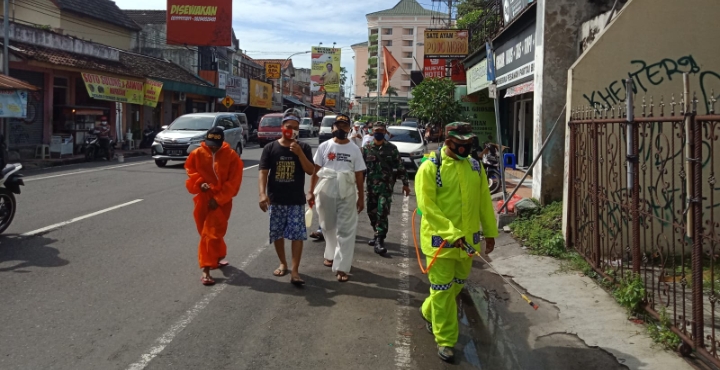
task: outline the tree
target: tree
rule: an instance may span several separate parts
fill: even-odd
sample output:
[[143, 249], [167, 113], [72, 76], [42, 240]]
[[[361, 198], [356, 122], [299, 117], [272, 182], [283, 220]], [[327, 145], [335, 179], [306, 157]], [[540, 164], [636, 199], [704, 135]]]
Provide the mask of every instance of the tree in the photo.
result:
[[442, 78], [425, 79], [424, 81], [413, 89], [413, 96], [409, 103], [410, 113], [420, 119], [426, 122], [444, 125], [462, 119], [462, 108], [459, 102], [455, 100], [455, 85], [450, 79]]
[[340, 70], [340, 80], [341, 86], [345, 86], [345, 85], [347, 81], [347, 71], [345, 67], [341, 67]]
[[370, 91], [376, 91], [377, 89], [376, 71], [372, 68], [368, 68], [365, 72], [363, 77], [365, 80], [362, 84], [367, 87], [369, 92]]
[[389, 86], [386, 92], [386, 95], [389, 96], [399, 96], [398, 94], [398, 90], [394, 87], [393, 86]]

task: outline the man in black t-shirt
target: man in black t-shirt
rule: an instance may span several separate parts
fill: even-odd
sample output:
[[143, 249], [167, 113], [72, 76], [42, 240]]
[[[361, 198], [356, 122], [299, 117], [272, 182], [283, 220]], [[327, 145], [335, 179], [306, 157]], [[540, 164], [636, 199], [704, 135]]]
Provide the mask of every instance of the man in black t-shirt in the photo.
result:
[[299, 286], [305, 284], [298, 272], [303, 246], [303, 241], [307, 239], [307, 233], [304, 216], [306, 203], [305, 188], [305, 175], [312, 175], [315, 168], [312, 157], [312, 150], [308, 144], [298, 141], [300, 121], [300, 114], [293, 109], [286, 111], [283, 117], [281, 138], [265, 146], [261, 158], [259, 166], [259, 206], [265, 212], [270, 211], [270, 243], [274, 243], [275, 248], [281, 264], [273, 273], [276, 277], [284, 276], [289, 272], [285, 254], [285, 239], [291, 240], [292, 248], [292, 262], [291, 283]]

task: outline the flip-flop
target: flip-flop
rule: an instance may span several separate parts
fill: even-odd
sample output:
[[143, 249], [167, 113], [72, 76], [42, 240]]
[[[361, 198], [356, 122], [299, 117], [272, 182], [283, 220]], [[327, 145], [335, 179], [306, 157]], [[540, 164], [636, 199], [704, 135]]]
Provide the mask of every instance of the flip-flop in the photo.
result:
[[218, 267], [220, 268], [227, 267], [229, 264], [229, 262], [225, 260], [222, 260], [218, 262]]
[[326, 259], [323, 263], [324, 266], [327, 267], [332, 267], [333, 265], [333, 261], [327, 260]]
[[305, 281], [300, 278], [296, 279], [291, 278], [290, 280], [291, 284], [292, 284], [299, 287], [305, 285]]
[[210, 277], [202, 277], [201, 280], [202, 284], [206, 286], [210, 286], [215, 284], [216, 283], [215, 280]]
[[273, 275], [277, 277], [282, 277], [286, 275], [290, 272], [290, 270], [277, 268], [278, 269], [274, 270]]
[[337, 276], [338, 281], [342, 283], [347, 282], [349, 279], [349, 275], [342, 273], [343, 274], [338, 273]]

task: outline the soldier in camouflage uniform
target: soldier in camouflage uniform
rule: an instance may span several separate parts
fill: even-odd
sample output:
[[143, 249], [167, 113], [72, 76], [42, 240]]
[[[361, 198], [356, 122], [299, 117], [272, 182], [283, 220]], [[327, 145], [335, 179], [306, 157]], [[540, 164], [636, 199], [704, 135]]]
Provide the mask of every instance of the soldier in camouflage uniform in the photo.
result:
[[[375, 231], [374, 239], [369, 242], [377, 254], [384, 254], [388, 251], [383, 244], [389, 228], [388, 221], [392, 199], [395, 177], [402, 180], [404, 196], [409, 196], [410, 192], [408, 177], [398, 150], [396, 146], [385, 140], [386, 134], [386, 127], [384, 123], [378, 122], [373, 125], [373, 141], [367, 144], [362, 148], [363, 158], [367, 167], [366, 177], [367, 181], [367, 212], [372, 225]], [[394, 170], [398, 171], [396, 176]]]

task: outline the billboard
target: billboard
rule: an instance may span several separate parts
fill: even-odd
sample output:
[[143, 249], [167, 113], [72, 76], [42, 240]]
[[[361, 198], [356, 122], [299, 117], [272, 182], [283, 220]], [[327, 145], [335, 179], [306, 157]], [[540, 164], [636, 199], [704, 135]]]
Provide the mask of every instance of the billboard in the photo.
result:
[[423, 76], [425, 79], [434, 78], [446, 78], [446, 63], [445, 59], [437, 59], [425, 58], [424, 61], [423, 72]]
[[167, 0], [167, 45], [214, 46], [232, 46], [232, 0]]
[[447, 59], [463, 59], [468, 55], [469, 49], [468, 43], [469, 39], [469, 34], [467, 30], [460, 30], [447, 29], [443, 30], [424, 30], [424, 57], [432, 59], [444, 58]]
[[88, 73], [81, 73], [84, 82], [89, 96], [94, 99], [143, 105], [144, 101], [144, 83], [141, 81], [136, 81]]
[[272, 87], [270, 84], [251, 79], [249, 89], [250, 87], [249, 96], [249, 105], [254, 107], [258, 107], [268, 109], [273, 109], [273, 96]]
[[228, 82], [226, 86], [226, 94], [234, 100], [235, 104], [242, 105], [248, 105], [248, 80], [245, 78], [231, 76], [228, 78]]
[[467, 93], [471, 94], [481, 90], [486, 89], [490, 85], [492, 81], [488, 80], [487, 67], [488, 59], [483, 59], [481, 62], [470, 68], [467, 72]]
[[323, 91], [332, 93], [336, 93], [340, 92], [340, 71], [341, 49], [336, 48], [312, 47], [311, 66], [312, 64], [311, 77], [311, 92]]
[[265, 70], [266, 78], [269, 79], [279, 79], [281, 76], [281, 63], [272, 63], [268, 62], [266, 63], [265, 64]]

